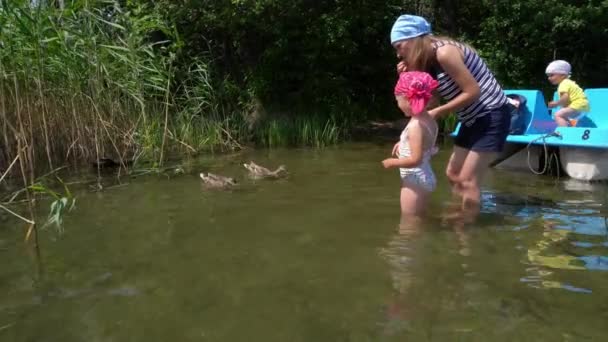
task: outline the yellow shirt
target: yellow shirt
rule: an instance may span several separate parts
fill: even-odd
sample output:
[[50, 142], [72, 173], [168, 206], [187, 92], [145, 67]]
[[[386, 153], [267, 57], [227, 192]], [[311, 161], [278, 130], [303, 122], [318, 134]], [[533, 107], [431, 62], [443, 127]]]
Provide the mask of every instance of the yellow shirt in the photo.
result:
[[567, 107], [571, 108], [579, 112], [589, 112], [590, 110], [589, 104], [588, 100], [581, 87], [577, 83], [570, 79], [564, 79], [559, 85], [557, 90], [559, 94], [567, 93], [569, 97], [570, 102]]

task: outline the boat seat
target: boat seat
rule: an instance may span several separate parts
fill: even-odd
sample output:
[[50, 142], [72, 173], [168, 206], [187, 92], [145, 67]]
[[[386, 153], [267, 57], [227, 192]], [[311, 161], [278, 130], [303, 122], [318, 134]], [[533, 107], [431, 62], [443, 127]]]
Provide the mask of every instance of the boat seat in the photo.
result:
[[590, 112], [586, 113], [585, 117], [579, 120], [577, 127], [606, 128], [608, 128], [608, 88], [591, 88], [585, 90], [590, 106]]
[[[526, 104], [523, 112], [526, 124], [526, 128], [523, 134], [545, 134], [553, 132], [557, 125], [549, 113], [545, 103], [544, 97], [539, 90], [504, 90], [506, 95], [515, 94], [522, 96], [526, 98]], [[451, 135], [455, 137], [458, 133], [461, 125], [459, 122]]]
[[[576, 127], [593, 128], [608, 128], [608, 118], [605, 113], [608, 113], [608, 102], [604, 99], [608, 98], [608, 88], [592, 88], [584, 90], [590, 105], [591, 111], [587, 113], [582, 113], [573, 119], [577, 120]], [[559, 95], [555, 91], [553, 99], [558, 101]], [[551, 116], [561, 107], [556, 107], [551, 112]]]
[[504, 91], [506, 95], [517, 94], [525, 97], [527, 101], [524, 110], [524, 114], [527, 122], [524, 134], [545, 134], [553, 132], [557, 125], [548, 111], [543, 94], [538, 90], [516, 90], [508, 89]]

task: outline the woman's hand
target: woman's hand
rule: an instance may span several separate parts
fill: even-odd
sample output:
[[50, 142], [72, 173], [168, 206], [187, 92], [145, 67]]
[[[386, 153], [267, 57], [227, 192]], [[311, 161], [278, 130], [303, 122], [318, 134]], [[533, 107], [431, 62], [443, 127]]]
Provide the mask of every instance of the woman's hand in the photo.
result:
[[405, 72], [407, 71], [407, 67], [405, 61], [400, 61], [397, 65], [397, 72], [400, 73]]
[[400, 145], [400, 142], [397, 142], [394, 146], [392, 150], [391, 156], [393, 156], [398, 157], [398, 153]]
[[433, 108], [435, 109], [428, 110], [428, 114], [435, 120], [438, 120], [440, 117], [441, 116], [439, 110], [438, 112], [438, 108]]

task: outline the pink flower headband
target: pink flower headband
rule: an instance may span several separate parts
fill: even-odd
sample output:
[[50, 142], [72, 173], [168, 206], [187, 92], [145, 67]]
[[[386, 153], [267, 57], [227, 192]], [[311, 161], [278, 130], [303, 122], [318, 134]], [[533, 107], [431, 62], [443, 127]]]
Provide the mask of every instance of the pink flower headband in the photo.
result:
[[438, 87], [438, 83], [432, 76], [425, 72], [411, 71], [413, 72], [404, 72], [399, 75], [399, 79], [395, 87], [394, 92], [395, 96], [404, 96], [408, 99], [412, 113], [412, 115], [418, 115], [425, 109], [432, 96], [432, 91]]

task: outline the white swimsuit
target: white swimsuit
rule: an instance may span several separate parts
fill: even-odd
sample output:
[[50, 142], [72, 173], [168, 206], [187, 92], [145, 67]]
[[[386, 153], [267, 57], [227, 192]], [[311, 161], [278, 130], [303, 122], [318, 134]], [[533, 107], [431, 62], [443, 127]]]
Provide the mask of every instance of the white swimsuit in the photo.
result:
[[[438, 131], [436, 128], [434, 133], [427, 125], [421, 123], [433, 136], [432, 147], [424, 151], [421, 163], [417, 167], [409, 168], [400, 168], [400, 175], [403, 183], [404, 182], [417, 185], [421, 187], [425, 190], [431, 192], [436, 188], [436, 179], [430, 164], [430, 159], [432, 155], [436, 153], [435, 143], [437, 138]], [[400, 137], [399, 158], [405, 158], [411, 155], [408, 139], [408, 127], [406, 126]]]

